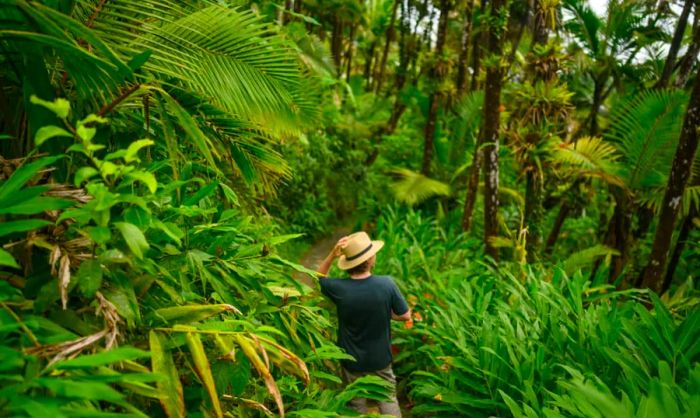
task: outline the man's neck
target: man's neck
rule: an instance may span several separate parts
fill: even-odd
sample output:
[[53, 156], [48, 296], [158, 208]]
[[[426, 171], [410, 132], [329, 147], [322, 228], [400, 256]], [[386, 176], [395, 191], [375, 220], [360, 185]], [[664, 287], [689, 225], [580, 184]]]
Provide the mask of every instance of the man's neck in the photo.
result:
[[367, 272], [354, 275], [350, 275], [351, 278], [357, 280], [365, 279], [371, 276], [372, 275], [371, 271], [367, 271]]

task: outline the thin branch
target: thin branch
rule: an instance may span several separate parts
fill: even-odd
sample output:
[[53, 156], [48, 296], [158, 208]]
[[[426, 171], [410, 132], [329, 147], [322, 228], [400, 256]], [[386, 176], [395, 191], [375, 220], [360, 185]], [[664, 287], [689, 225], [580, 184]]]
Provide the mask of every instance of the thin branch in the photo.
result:
[[105, 4], [107, 0], [102, 0], [96, 5], [95, 9], [89, 18], [86, 24], [87, 28], [92, 28], [92, 27], [97, 16], [101, 11]]
[[97, 113], [99, 116], [103, 116], [113, 110], [116, 106], [127, 98], [141, 87], [141, 84], [137, 83], [129, 88], [122, 92], [122, 94], [113, 101], [107, 104], [100, 109]]

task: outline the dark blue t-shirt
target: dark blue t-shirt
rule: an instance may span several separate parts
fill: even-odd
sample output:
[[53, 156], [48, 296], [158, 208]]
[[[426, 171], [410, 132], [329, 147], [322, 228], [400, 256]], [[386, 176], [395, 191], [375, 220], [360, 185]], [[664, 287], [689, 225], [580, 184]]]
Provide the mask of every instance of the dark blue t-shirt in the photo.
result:
[[344, 279], [320, 278], [321, 291], [333, 301], [337, 307], [339, 323], [338, 336], [338, 345], [355, 358], [356, 362], [345, 360], [341, 363], [348, 371], [373, 371], [380, 370], [388, 366], [392, 362], [391, 347], [391, 315], [392, 311], [397, 315], [402, 315], [408, 311], [408, 306], [399, 289], [390, 277], [373, 275], [365, 279]]

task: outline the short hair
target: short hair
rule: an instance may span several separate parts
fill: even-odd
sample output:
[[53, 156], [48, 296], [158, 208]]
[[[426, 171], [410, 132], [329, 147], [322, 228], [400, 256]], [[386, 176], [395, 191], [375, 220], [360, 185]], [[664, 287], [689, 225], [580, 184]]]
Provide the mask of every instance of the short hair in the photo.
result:
[[360, 264], [349, 269], [346, 271], [351, 275], [355, 275], [364, 273], [368, 271], [369, 271], [370, 267], [370, 259], [366, 260]]

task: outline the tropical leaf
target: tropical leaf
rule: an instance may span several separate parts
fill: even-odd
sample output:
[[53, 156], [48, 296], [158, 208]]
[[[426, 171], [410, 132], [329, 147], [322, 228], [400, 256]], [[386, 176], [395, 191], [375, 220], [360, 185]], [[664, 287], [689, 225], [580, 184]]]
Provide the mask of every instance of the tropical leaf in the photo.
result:
[[592, 265], [595, 260], [601, 257], [605, 257], [619, 255], [619, 251], [604, 245], [596, 245], [592, 247], [578, 251], [570, 256], [559, 264], [564, 271], [568, 274], [572, 274], [579, 269]]
[[620, 168], [617, 162], [620, 157], [614, 146], [604, 141], [598, 137], [583, 137], [578, 139], [575, 143], [562, 144], [554, 149], [553, 159], [560, 164], [565, 171], [570, 171], [575, 176], [599, 178], [608, 183], [620, 186], [625, 186], [624, 182], [615, 173]]
[[175, 322], [186, 323], [197, 322], [222, 313], [225, 312], [233, 312], [240, 315], [241, 313], [238, 309], [231, 305], [227, 304], [212, 304], [210, 305], [191, 305], [171, 307], [158, 309], [153, 313], [154, 317], [159, 318], [168, 322]]
[[195, 367], [196, 372], [210, 397], [214, 411], [215, 416], [219, 418], [223, 418], [223, 413], [214, 381], [210, 364], [205, 351], [201, 340], [199, 334], [195, 333], [187, 333], [186, 338], [187, 344], [190, 350]]
[[260, 357], [253, 344], [249, 339], [242, 335], [236, 334], [234, 338], [237, 344], [242, 350], [258, 373], [263, 379], [269, 392], [273, 396], [278, 408], [280, 417], [283, 418], [285, 414], [285, 410], [280, 391], [273, 377], [270, 372], [268, 365]]
[[157, 386], [160, 393], [160, 402], [166, 414], [169, 418], [180, 418], [185, 416], [185, 409], [182, 385], [170, 351], [166, 347], [165, 337], [161, 334], [155, 331], [150, 331], [149, 335], [149, 339], [151, 354], [151, 361], [153, 372], [161, 374], [163, 378], [157, 382]]
[[392, 170], [392, 173], [400, 179], [392, 183], [391, 188], [397, 200], [408, 205], [414, 205], [435, 196], [447, 196], [451, 193], [448, 185], [437, 180], [431, 179], [419, 173], [406, 169], [401, 168]]

